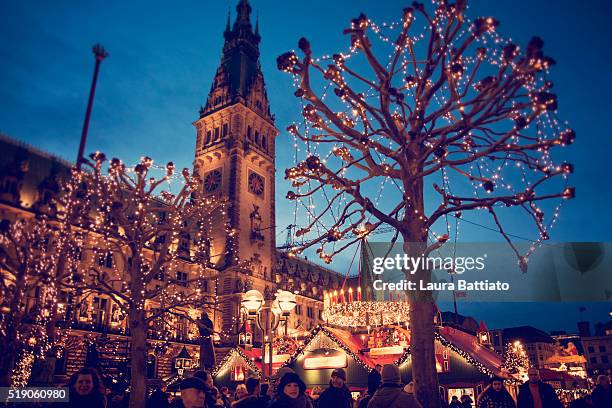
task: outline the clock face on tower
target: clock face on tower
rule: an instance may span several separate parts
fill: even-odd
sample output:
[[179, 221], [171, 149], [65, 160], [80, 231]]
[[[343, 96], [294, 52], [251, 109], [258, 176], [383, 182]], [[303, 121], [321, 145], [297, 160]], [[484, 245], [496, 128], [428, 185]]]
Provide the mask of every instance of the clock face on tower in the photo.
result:
[[221, 179], [222, 175], [220, 169], [216, 169], [205, 174], [203, 185], [205, 193], [211, 193], [215, 192], [220, 189], [221, 183]]
[[264, 182], [264, 178], [258, 174], [250, 170], [248, 178], [248, 188], [250, 192], [258, 196], [263, 196], [265, 186]]

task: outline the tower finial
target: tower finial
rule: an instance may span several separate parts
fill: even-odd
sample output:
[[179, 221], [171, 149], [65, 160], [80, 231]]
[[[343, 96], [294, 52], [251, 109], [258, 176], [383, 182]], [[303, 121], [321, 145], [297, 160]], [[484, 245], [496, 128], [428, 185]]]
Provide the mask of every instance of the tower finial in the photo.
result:
[[250, 23], [250, 17], [251, 7], [248, 2], [248, 0], [241, 0], [237, 6], [236, 7], [237, 13], [238, 13], [236, 21], [238, 22], [241, 21], [245, 22]]
[[259, 21], [258, 12], [257, 10], [256, 19], [255, 30], [254, 32], [256, 36], [259, 36]]
[[231, 8], [229, 6], [228, 9], [227, 19], [225, 31], [228, 32], [231, 30], [230, 21]]

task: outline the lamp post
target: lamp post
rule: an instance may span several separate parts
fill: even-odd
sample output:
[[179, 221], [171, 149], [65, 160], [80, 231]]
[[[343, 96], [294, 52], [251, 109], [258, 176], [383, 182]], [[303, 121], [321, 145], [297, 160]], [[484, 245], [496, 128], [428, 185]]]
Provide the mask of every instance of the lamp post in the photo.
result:
[[100, 44], [95, 44], [92, 49], [95, 57], [95, 65], [93, 77], [85, 116], [82, 131], [76, 164], [77, 170], [81, 169], [83, 157], [87, 136], [96, 87], [99, 70], [101, 62], [109, 55]]
[[186, 349], [184, 345], [182, 349], [175, 359], [175, 367], [177, 370], [179, 377], [182, 377], [185, 369], [191, 369], [193, 364], [193, 360], [191, 356]]
[[266, 344], [267, 342], [268, 360], [268, 377], [272, 375], [273, 360], [273, 341], [274, 333], [281, 321], [285, 321], [285, 336], [287, 333], [287, 323], [289, 315], [297, 303], [295, 294], [282, 290], [277, 291], [274, 299], [269, 305], [265, 305], [265, 300], [262, 294], [257, 290], [250, 290], [243, 294], [241, 304], [242, 308], [245, 312], [247, 319], [255, 321], [262, 332], [262, 367], [263, 377], [266, 377], [265, 358]]

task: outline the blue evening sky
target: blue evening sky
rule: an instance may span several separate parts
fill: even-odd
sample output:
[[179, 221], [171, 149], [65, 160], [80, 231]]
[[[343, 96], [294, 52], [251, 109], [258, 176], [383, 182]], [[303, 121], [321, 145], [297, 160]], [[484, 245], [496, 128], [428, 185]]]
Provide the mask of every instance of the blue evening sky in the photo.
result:
[[[203, 104], [219, 61], [227, 12], [230, 8], [234, 20], [236, 1], [185, 1], [174, 3], [163, 1], [27, 1], [5, 0], [0, 3], [0, 131], [71, 161], [76, 155], [93, 65], [91, 45], [99, 41], [112, 55], [103, 62], [92, 118], [87, 151], [99, 150], [132, 163], [145, 153], [159, 162], [174, 161], [178, 168], [191, 167], [195, 142], [195, 131], [191, 123], [198, 118], [198, 107]], [[470, 1], [469, 17], [492, 15], [501, 21], [499, 32], [524, 46], [533, 34], [545, 40], [545, 52], [558, 61], [551, 73], [559, 99], [559, 113], [577, 132], [577, 141], [565, 155], [577, 167], [571, 183], [577, 187], [577, 198], [563, 207], [561, 217], [550, 235], [553, 241], [608, 241], [611, 224], [608, 210], [612, 197], [609, 179], [611, 140], [609, 136], [611, 77], [608, 70], [612, 61], [608, 38], [612, 35], [609, 20], [612, 6], [608, 1], [594, 0], [581, 3], [567, 0]], [[293, 206], [284, 199], [288, 186], [282, 179], [285, 168], [293, 164], [291, 140], [283, 129], [299, 117], [290, 77], [276, 70], [275, 58], [280, 54], [295, 47], [299, 38], [306, 35], [318, 55], [346, 50], [348, 41], [341, 31], [361, 10], [377, 22], [396, 20], [410, 2], [383, 0], [324, 1], [316, 0], [293, 2], [266, 0], [252, 0], [253, 16], [259, 14], [261, 37], [261, 60], [272, 110], [281, 133], [277, 140], [277, 242], [282, 243], [285, 238], [284, 228], [293, 221]], [[605, 320], [610, 304], [589, 304], [580, 317], [577, 304], [528, 304], [511, 306], [515, 313], [505, 313], [505, 305], [464, 305], [460, 311], [486, 320], [491, 327], [530, 324], [549, 330], [560, 329], [574, 330], [577, 319]], [[463, 222], [460, 239], [467, 241], [499, 240], [499, 236], [483, 228]], [[529, 238], [535, 238], [535, 232], [520, 220], [512, 220], [509, 232]], [[330, 265], [334, 269], [345, 272], [352, 252]], [[487, 225], [477, 217], [471, 220]]]

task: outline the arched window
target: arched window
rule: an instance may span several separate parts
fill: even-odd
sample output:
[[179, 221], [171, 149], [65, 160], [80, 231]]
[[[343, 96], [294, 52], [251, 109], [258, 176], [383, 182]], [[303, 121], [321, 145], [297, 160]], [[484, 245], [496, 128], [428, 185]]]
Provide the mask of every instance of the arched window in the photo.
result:
[[257, 131], [255, 131], [255, 144], [259, 145], [259, 132]]
[[209, 129], [206, 133], [206, 135], [205, 144], [209, 144], [211, 141], [211, 132]]
[[247, 139], [250, 140], [251, 140], [252, 136], [252, 130], [251, 126], [248, 126], [247, 129]]
[[261, 146], [262, 144], [263, 149], [267, 151], [267, 139], [265, 135], [262, 135]]

